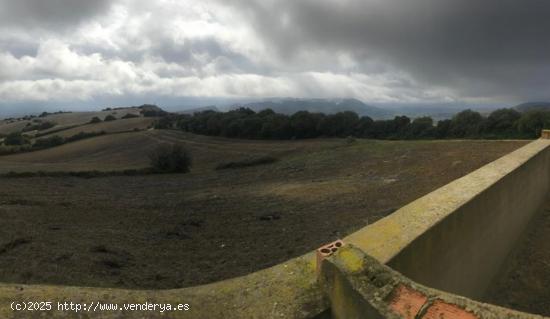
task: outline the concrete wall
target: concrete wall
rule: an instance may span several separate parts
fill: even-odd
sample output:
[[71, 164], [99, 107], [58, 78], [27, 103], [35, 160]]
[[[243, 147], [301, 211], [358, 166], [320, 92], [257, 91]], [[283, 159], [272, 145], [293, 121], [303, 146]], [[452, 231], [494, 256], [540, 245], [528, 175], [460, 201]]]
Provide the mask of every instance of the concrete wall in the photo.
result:
[[447, 185], [404, 207], [392, 215], [348, 237], [346, 242], [357, 243], [360, 248], [413, 280], [431, 287], [473, 298], [481, 297], [508, 254], [530, 221], [545, 202], [550, 189], [550, 142], [546, 140], [538, 140], [470, 174]]
[[386, 266], [351, 245], [347, 245], [322, 262], [320, 279], [330, 301], [332, 318], [339, 319], [437, 319], [544, 319], [540, 316], [523, 313], [500, 307], [481, 303], [424, 286], [412, 281], [401, 274]]

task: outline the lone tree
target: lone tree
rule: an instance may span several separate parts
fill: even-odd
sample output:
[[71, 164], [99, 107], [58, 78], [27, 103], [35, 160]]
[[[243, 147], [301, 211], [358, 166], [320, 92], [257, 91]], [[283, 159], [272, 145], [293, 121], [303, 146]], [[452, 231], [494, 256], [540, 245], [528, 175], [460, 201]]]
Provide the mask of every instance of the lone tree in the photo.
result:
[[98, 117], [96, 116], [97, 117], [93, 117], [90, 122], [90, 123], [94, 124], [95, 123], [99, 123], [103, 121]]
[[161, 144], [149, 154], [150, 164], [154, 171], [164, 173], [187, 173], [190, 169], [192, 160], [190, 152], [181, 145], [179, 144]]

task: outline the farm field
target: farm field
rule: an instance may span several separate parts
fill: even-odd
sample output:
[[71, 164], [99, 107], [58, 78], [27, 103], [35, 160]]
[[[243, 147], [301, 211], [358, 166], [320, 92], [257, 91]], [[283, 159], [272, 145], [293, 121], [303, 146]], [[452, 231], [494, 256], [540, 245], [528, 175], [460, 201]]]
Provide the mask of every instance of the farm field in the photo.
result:
[[114, 121], [80, 125], [57, 132], [53, 132], [42, 136], [39, 138], [45, 138], [56, 135], [66, 138], [73, 136], [82, 132], [87, 133], [99, 132], [112, 133], [128, 132], [134, 130], [145, 130], [153, 124], [156, 118], [150, 117], [137, 117], [139, 118], [122, 119]]
[[0, 120], [0, 134], [6, 134], [24, 129], [27, 125], [36, 123], [36, 121], [46, 121], [55, 123], [56, 127], [43, 131], [44, 133], [65, 127], [70, 127], [78, 125], [83, 125], [90, 122], [92, 118], [97, 117], [103, 120], [107, 115], [112, 115], [119, 119], [123, 116], [127, 114], [139, 115], [140, 109], [136, 108], [122, 108], [124, 109], [106, 111], [86, 112], [77, 112], [53, 114], [47, 115], [49, 116], [30, 119], [22, 119], [24, 118], [7, 120]]
[[[307, 252], [374, 222], [415, 199], [524, 145], [526, 141], [389, 141], [331, 139], [284, 141], [254, 141], [206, 137], [170, 130], [151, 130], [99, 136], [40, 151], [0, 157], [0, 172], [111, 170], [148, 167], [148, 152], [161, 143], [182, 143], [192, 152], [193, 160], [192, 173], [136, 176], [117, 176], [93, 178], [61, 177], [0, 178], [0, 220], [5, 230], [0, 234], [0, 282], [53, 284], [148, 289], [164, 289], [198, 285], [242, 275], [271, 266]], [[266, 156], [277, 158], [275, 163], [245, 168], [216, 170], [219, 164]]]

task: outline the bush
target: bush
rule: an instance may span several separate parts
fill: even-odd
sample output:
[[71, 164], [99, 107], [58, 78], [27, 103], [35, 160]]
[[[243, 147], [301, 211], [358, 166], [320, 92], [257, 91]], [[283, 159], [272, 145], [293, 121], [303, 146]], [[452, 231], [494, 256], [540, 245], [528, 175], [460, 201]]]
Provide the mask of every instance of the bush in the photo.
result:
[[99, 123], [103, 121], [98, 117], [93, 117], [90, 122], [92, 124]]
[[38, 149], [50, 148], [53, 147], [61, 145], [65, 143], [65, 139], [63, 137], [56, 135], [50, 137], [41, 139], [37, 139], [35, 143], [33, 144], [33, 148]]
[[116, 119], [116, 117], [112, 115], [107, 115], [104, 120], [106, 122], [111, 121], [115, 121]]
[[223, 163], [219, 164], [216, 168], [216, 170], [230, 169], [234, 169], [254, 166], [270, 164], [276, 162], [277, 158], [272, 157], [268, 156], [264, 156], [262, 157], [248, 159], [240, 161]]
[[128, 113], [122, 117], [120, 118], [122, 119], [126, 119], [137, 118], [141, 116], [134, 114]]
[[47, 121], [45, 122], [39, 122], [36, 124], [32, 125], [31, 123], [27, 123], [26, 127], [21, 131], [26, 132], [37, 130], [40, 131], [49, 129], [55, 127], [57, 124], [53, 122]]
[[191, 165], [191, 153], [181, 145], [177, 144], [161, 144], [149, 154], [150, 161], [152, 169], [157, 172], [166, 173], [185, 173], [189, 172]]
[[55, 127], [57, 125], [56, 123], [47, 121], [48, 122], [44, 122], [38, 125], [38, 130], [46, 130]]
[[15, 146], [6, 146], [0, 145], [0, 156], [6, 155], [17, 154], [17, 153], [30, 152], [31, 150], [29, 145]]
[[15, 132], [7, 135], [4, 141], [5, 144], [8, 145], [21, 145], [28, 144], [29, 142], [28, 138], [21, 134], [23, 133], [19, 132]]
[[67, 143], [76, 141], [89, 138], [105, 135], [106, 133], [105, 131], [101, 131], [99, 132], [80, 132], [77, 134], [70, 137], [66, 138], [65, 142], [67, 142]]

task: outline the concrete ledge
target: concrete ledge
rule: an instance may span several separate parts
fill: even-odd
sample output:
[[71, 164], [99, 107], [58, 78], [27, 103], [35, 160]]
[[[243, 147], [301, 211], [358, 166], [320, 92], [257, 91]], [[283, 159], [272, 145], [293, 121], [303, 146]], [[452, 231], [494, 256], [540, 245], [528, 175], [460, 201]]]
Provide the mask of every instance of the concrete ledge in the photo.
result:
[[[134, 290], [91, 288], [60, 286], [0, 284], [0, 318], [194, 318], [310, 318], [326, 310], [328, 305], [317, 283], [315, 254], [311, 253], [304, 256], [262, 271], [242, 277], [203, 286], [171, 290]], [[79, 312], [81, 313], [53, 311], [45, 313], [35, 312], [13, 312], [9, 304], [14, 301], [65, 301], [79, 303], [103, 302], [108, 303], [186, 303], [190, 305], [190, 310], [185, 312], [160, 313], [156, 312]]]
[[540, 319], [544, 317], [519, 312], [496, 306], [481, 303], [423, 286], [414, 282], [374, 259], [352, 245], [348, 245], [341, 249], [332, 256], [325, 259], [321, 267], [321, 275], [320, 279], [331, 303], [332, 317], [336, 319], [376, 319], [380, 318], [399, 319], [500, 319], [506, 318], [527, 319]]

